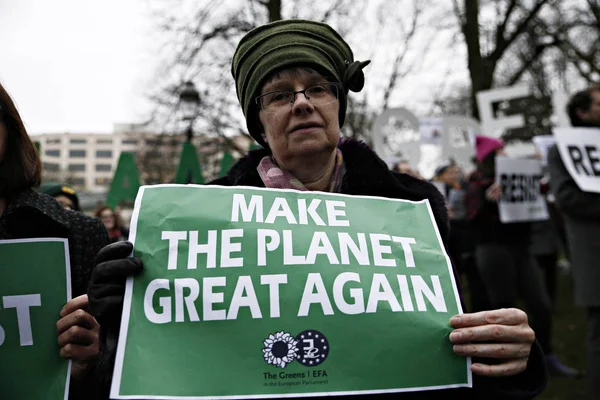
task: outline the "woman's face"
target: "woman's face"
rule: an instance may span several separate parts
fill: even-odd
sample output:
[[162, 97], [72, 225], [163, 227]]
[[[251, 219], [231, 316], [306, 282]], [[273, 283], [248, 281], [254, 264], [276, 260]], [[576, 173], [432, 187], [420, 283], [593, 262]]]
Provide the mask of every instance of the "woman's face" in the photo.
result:
[[455, 185], [459, 183], [460, 181], [461, 175], [461, 171], [459, 167], [454, 165], [453, 166], [449, 166], [446, 170], [442, 175], [442, 181], [443, 181], [447, 184], [451, 185]]
[[[263, 137], [272, 151], [274, 157], [280, 165], [290, 164], [299, 159], [305, 160], [308, 157], [334, 152], [339, 139], [339, 122], [338, 118], [339, 106], [339, 99], [328, 104], [315, 106], [302, 94], [298, 93], [291, 108], [275, 113], [268, 113], [263, 110], [259, 111], [259, 117], [264, 129]], [[322, 75], [314, 71], [294, 70], [284, 70], [274, 78], [263, 85], [261, 95], [279, 90], [288, 91], [300, 91], [312, 86], [328, 82]]]
[[115, 225], [115, 217], [114, 213], [110, 210], [106, 209], [101, 212], [100, 217], [100, 218], [104, 225], [106, 229], [110, 231], [110, 230], [114, 229]]

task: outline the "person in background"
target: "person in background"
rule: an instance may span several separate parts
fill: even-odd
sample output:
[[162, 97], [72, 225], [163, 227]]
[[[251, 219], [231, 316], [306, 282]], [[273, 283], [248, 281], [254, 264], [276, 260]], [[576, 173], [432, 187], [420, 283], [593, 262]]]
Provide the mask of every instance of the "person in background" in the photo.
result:
[[413, 170], [408, 161], [401, 160], [393, 165], [391, 170], [394, 172], [399, 173], [406, 174], [414, 177], [419, 179], [423, 179], [422, 177], [417, 171]]
[[446, 199], [447, 199], [452, 189], [460, 189], [461, 186], [462, 174], [461, 168], [455, 162], [451, 161], [437, 168], [434, 174], [433, 181], [443, 182], [445, 186], [445, 193], [443, 193]]
[[111, 243], [127, 240], [127, 233], [123, 230], [119, 215], [108, 205], [103, 205], [98, 208], [93, 215], [101, 220], [105, 227], [109, 235]]
[[519, 296], [523, 301], [531, 318], [533, 328], [546, 356], [546, 363], [551, 374], [566, 376], [576, 376], [579, 372], [562, 364], [553, 352], [551, 344], [552, 318], [550, 301], [539, 278], [529, 251], [530, 222], [504, 223], [500, 222], [498, 202], [502, 195], [502, 187], [496, 181], [496, 157], [505, 155], [503, 141], [490, 137], [476, 136], [476, 158], [478, 163], [477, 171], [471, 175], [467, 196], [467, 217], [475, 246], [475, 261], [485, 287], [492, 308], [503, 308], [514, 307]]
[[[250, 32], [241, 40], [233, 57], [232, 72], [249, 133], [264, 148], [251, 151], [231, 168], [226, 176], [211, 183], [226, 186], [247, 186], [387, 197], [393, 199], [428, 200], [441, 238], [446, 240], [448, 232], [447, 211], [441, 194], [429, 183], [406, 174], [395, 173], [363, 142], [340, 137], [340, 128], [345, 120], [348, 91], [361, 91], [365, 78], [362, 70], [369, 62], [354, 61], [350, 47], [336, 31], [326, 24], [302, 20], [284, 20], [258, 27]], [[523, 312], [515, 308], [456, 316], [448, 322], [455, 328], [448, 340], [454, 343], [454, 352], [461, 356], [482, 356], [470, 365], [473, 372], [473, 388], [448, 389], [429, 392], [391, 394], [396, 399], [470, 399], [495, 398], [523, 400], [533, 398], [544, 388], [546, 379], [542, 356]], [[104, 326], [109, 325], [106, 343], [117, 341], [126, 277], [143, 271], [141, 259], [128, 257], [134, 247], [129, 242], [112, 244], [101, 251], [89, 291], [93, 312]], [[411, 347], [412, 343], [391, 343], [388, 345]], [[368, 397], [382, 398], [385, 394]], [[415, 329], [407, 326], [397, 329]], [[397, 217], [390, 215], [390, 221]]]
[[[567, 234], [572, 275], [574, 280], [575, 304], [587, 308], [588, 336], [587, 350], [590, 380], [592, 387], [591, 399], [600, 399], [600, 265], [598, 260], [600, 231], [600, 194], [582, 191], [568, 172], [560, 156], [557, 147], [553, 145], [548, 154], [548, 165], [552, 192], [555, 198], [557, 206], [562, 213]], [[574, 94], [567, 105], [567, 110], [573, 127], [583, 127], [600, 128], [600, 86], [596, 85]]]
[[79, 199], [76, 192], [73, 187], [69, 185], [60, 183], [44, 183], [40, 185], [39, 192], [46, 194], [55, 198], [55, 200], [61, 204], [65, 209], [70, 210], [77, 211], [81, 211], [79, 203]]
[[435, 171], [434, 179], [444, 184], [444, 193], [447, 205], [450, 224], [450, 230], [448, 250], [460, 273], [464, 275], [467, 280], [471, 303], [470, 312], [476, 312], [491, 309], [483, 282], [475, 264], [474, 245], [466, 218], [467, 214], [466, 195], [469, 183], [463, 180], [463, 170], [454, 162], [452, 161], [441, 166]]
[[[540, 183], [540, 187], [541, 193], [546, 203], [549, 215], [547, 220], [531, 222], [531, 230], [530, 251], [537, 265], [544, 276], [545, 288], [554, 311], [556, 312], [557, 286], [557, 277], [559, 253], [562, 245], [558, 232], [557, 219], [557, 211], [551, 198], [552, 196], [548, 196], [549, 178], [546, 171], [543, 171], [545, 174]], [[548, 169], [544, 167], [543, 170]]]
[[60, 310], [56, 310], [58, 320], [56, 325], [58, 346], [57, 350], [62, 358], [72, 360], [70, 387], [70, 399], [88, 399], [94, 393], [96, 380], [94, 367], [99, 353], [99, 325], [92, 315], [87, 312], [88, 302], [87, 290], [97, 252], [109, 243], [106, 231], [97, 219], [86, 216], [82, 213], [64, 209], [55, 199], [47, 195], [32, 190], [39, 185], [41, 177], [41, 163], [38, 153], [26, 131], [20, 116], [10, 96], [0, 83], [0, 240], [55, 237], [68, 239], [71, 274], [71, 287], [73, 298]]

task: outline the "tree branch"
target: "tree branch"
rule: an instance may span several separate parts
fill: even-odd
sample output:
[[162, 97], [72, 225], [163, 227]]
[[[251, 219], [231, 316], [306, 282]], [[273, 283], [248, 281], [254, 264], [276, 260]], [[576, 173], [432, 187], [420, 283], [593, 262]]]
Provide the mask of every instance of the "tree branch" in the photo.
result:
[[504, 18], [502, 22], [498, 27], [496, 33], [496, 43], [499, 43], [504, 37], [506, 30], [507, 25], [517, 4], [517, 0], [511, 0], [508, 6], [507, 7]]
[[520, 79], [525, 72], [536, 62], [545, 50], [558, 44], [555, 39], [553, 42], [536, 46], [534, 50], [533, 54], [529, 53], [521, 57], [524, 61], [518, 70], [512, 74], [510, 78], [508, 79], [507, 86], [512, 86], [516, 84]]
[[519, 21], [514, 31], [506, 38], [503, 36], [497, 36], [497, 41], [495, 49], [488, 57], [491, 61], [497, 62], [503, 56], [505, 52], [512, 44], [527, 28], [530, 23], [536, 16], [540, 10], [549, 0], [538, 0], [534, 7], [530, 10], [528, 14]]

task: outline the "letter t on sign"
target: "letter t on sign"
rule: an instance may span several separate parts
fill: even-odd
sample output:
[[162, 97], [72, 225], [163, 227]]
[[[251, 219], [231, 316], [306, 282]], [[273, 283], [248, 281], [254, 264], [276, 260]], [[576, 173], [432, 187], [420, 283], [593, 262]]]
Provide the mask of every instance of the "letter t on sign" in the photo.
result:
[[160, 239], [169, 241], [168, 266], [167, 270], [177, 270], [178, 241], [187, 239], [187, 231], [163, 231]]
[[20, 342], [20, 346], [29, 346], [33, 345], [33, 340], [31, 324], [30, 307], [41, 306], [41, 294], [33, 294], [30, 295], [3, 296], [3, 307], [7, 309], [10, 308], [16, 308]]

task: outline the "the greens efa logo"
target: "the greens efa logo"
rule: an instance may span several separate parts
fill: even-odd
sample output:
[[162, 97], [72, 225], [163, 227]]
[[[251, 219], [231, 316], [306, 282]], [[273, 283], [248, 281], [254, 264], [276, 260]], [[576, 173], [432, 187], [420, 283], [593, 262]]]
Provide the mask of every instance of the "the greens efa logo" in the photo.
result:
[[266, 362], [277, 367], [284, 368], [294, 361], [298, 361], [299, 363], [308, 367], [313, 367], [321, 364], [325, 361], [329, 354], [329, 343], [326, 337], [320, 331], [310, 329], [302, 332], [294, 338], [289, 332], [280, 331], [269, 335], [263, 342], [263, 356]]

